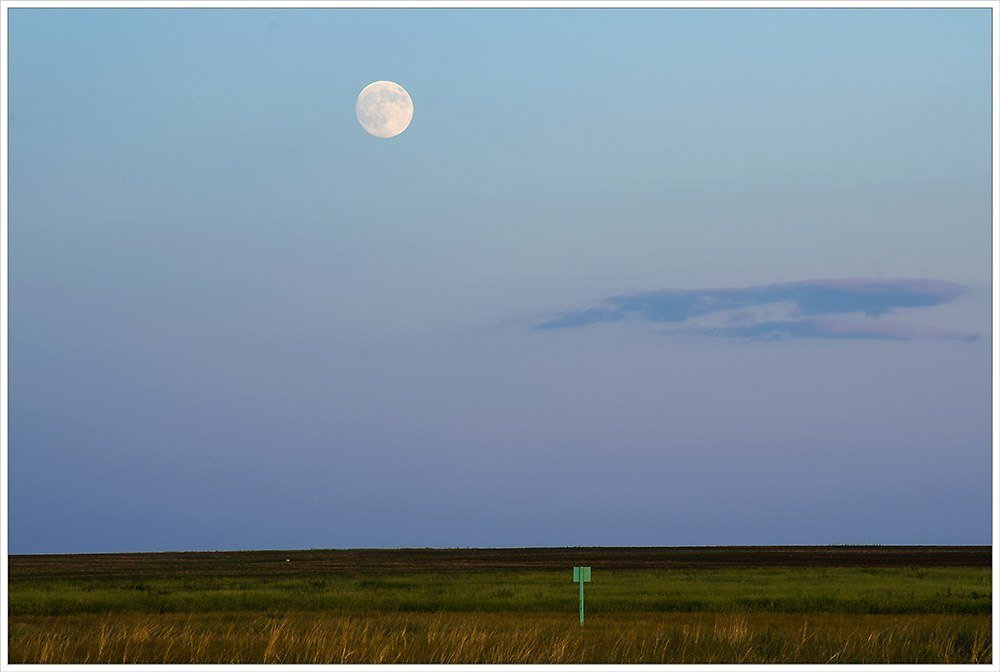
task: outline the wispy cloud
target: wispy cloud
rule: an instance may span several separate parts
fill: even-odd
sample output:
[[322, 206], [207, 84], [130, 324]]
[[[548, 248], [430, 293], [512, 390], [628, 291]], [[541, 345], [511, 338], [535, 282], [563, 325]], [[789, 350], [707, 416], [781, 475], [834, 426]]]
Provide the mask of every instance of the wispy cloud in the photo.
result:
[[921, 327], [880, 318], [901, 309], [928, 308], [953, 301], [969, 290], [964, 286], [946, 281], [917, 279], [827, 279], [773, 284], [753, 287], [697, 290], [660, 290], [610, 297], [591, 307], [550, 316], [535, 325], [535, 329], [558, 329], [626, 321], [657, 323], [671, 331], [750, 339], [822, 338], [895, 340], [930, 339], [976, 340], [977, 335], [969, 332]]

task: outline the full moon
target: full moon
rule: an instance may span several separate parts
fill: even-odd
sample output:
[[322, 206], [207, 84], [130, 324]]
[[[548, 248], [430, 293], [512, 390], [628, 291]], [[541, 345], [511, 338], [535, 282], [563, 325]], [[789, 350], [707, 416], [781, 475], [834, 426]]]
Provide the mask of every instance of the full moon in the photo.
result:
[[356, 115], [360, 124], [368, 134], [382, 138], [390, 138], [401, 134], [410, 124], [413, 113], [413, 106], [411, 98], [405, 89], [397, 83], [389, 81], [377, 81], [368, 85], [360, 92], [356, 104]]

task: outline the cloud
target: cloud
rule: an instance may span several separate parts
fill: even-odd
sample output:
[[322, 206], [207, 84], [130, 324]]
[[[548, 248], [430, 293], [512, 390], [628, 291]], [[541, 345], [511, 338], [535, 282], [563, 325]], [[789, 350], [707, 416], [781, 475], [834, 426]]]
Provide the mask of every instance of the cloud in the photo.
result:
[[820, 319], [805, 319], [763, 322], [740, 326], [707, 328], [697, 330], [700, 334], [737, 338], [761, 340], [771, 340], [797, 338], [859, 339], [874, 340], [904, 340], [927, 339], [972, 341], [978, 340], [978, 335], [968, 332], [911, 326], [906, 324], [856, 320]]
[[753, 287], [697, 290], [661, 290], [615, 296], [602, 300], [597, 306], [553, 315], [534, 326], [541, 331], [627, 321], [654, 322], [669, 331], [749, 339], [824, 338], [897, 340], [930, 339], [976, 340], [977, 335], [968, 332], [922, 327], [881, 319], [884, 315], [904, 309], [929, 308], [954, 301], [969, 290], [964, 286], [946, 281], [918, 279], [829, 279], [780, 283]]

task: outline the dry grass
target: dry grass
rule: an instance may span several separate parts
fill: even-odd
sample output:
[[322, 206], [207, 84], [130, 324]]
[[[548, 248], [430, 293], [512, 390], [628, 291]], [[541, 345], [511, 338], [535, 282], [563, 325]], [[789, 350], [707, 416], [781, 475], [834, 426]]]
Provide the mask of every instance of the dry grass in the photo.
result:
[[10, 663], [20, 663], [642, 663], [983, 663], [992, 660], [989, 615], [892, 615], [681, 613], [595, 615], [582, 629], [564, 615], [496, 613], [450, 613], [405, 614], [393, 612], [343, 615], [303, 612], [266, 615], [251, 613], [137, 614], [12, 617], [10, 624]]
[[[256, 552], [88, 556], [16, 556], [11, 559], [9, 657], [13, 663], [591, 663], [983, 663], [991, 660], [989, 548], [802, 548], [735, 549], [539, 549]], [[595, 567], [595, 581], [588, 585], [588, 620], [583, 630], [577, 624], [576, 592], [568, 568], [581, 564]]]

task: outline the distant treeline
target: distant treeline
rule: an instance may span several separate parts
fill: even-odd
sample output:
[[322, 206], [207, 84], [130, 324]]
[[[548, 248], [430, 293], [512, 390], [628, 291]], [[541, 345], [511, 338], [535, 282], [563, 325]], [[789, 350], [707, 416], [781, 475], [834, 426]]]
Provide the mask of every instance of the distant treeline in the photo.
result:
[[904, 567], [990, 567], [991, 547], [983, 546], [721, 546], [717, 547], [575, 547], [551, 548], [290, 550], [34, 555], [13, 555], [9, 557], [10, 580], [49, 578], [164, 576], [243, 576], [254, 575], [374, 572], [494, 572], [563, 569], [583, 564], [597, 569], [712, 569], [766, 567], [808, 568], [815, 567], [895, 568]]

